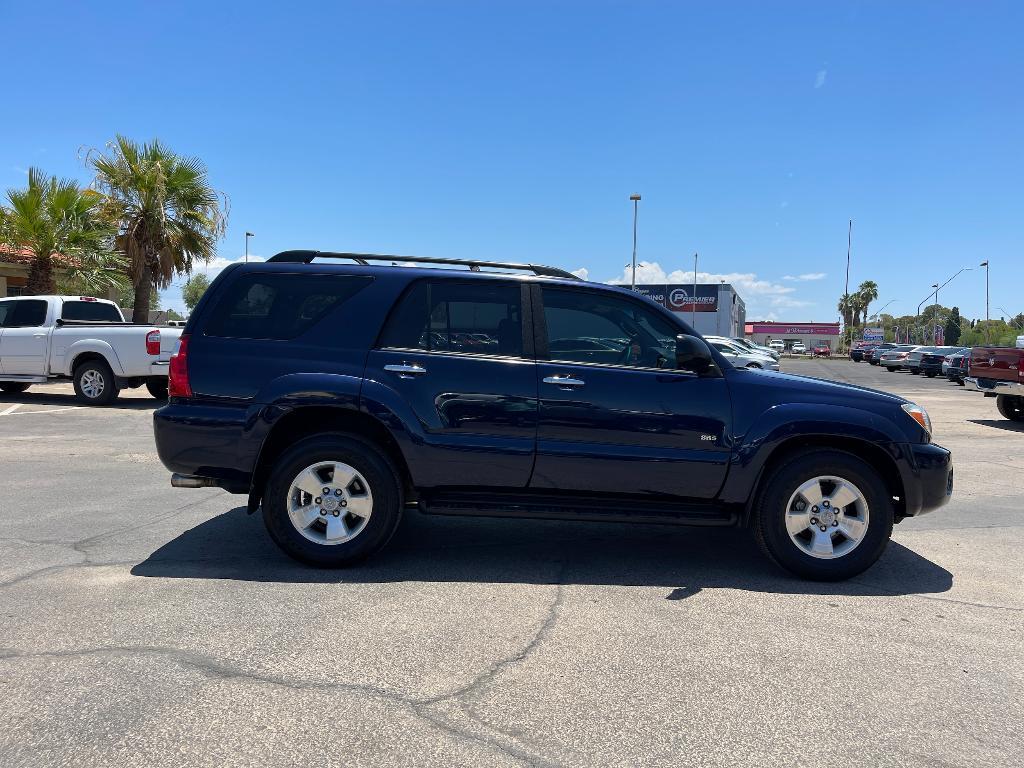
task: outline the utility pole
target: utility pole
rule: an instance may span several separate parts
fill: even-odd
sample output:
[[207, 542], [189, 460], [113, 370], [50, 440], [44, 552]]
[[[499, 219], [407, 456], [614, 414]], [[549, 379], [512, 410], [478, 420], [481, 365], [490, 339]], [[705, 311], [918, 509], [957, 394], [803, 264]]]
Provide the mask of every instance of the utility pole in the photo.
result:
[[245, 234], [245, 261], [247, 264], [249, 252], [249, 238], [254, 236], [254, 234], [250, 232], [246, 231]]
[[[848, 224], [848, 247], [847, 256], [846, 275], [844, 297], [847, 304], [849, 303], [849, 277], [851, 256], [852, 238], [852, 217]], [[843, 311], [844, 337], [847, 342], [847, 348], [849, 344], [849, 340], [845, 338], [847, 335], [848, 330], [845, 326], [846, 322], [846, 316], [850, 313], [848, 308]]]
[[986, 281], [985, 285], [986, 289], [986, 325], [985, 330], [986, 344], [989, 343], [989, 295], [989, 260], [987, 259], [978, 265], [986, 268]]
[[634, 202], [633, 231], [632, 273], [631, 284], [631, 290], [635, 290], [636, 281], [637, 251], [637, 231], [638, 203], [641, 199], [641, 195], [637, 194], [632, 194], [629, 199]]
[[698, 253], [695, 251], [694, 258], [694, 274], [693, 293], [691, 307], [691, 324], [695, 331], [695, 317], [697, 294], [697, 269]]

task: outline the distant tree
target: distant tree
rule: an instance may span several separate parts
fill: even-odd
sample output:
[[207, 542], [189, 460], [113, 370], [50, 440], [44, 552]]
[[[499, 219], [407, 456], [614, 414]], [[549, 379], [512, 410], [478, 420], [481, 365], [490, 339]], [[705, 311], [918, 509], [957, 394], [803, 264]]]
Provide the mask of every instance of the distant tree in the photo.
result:
[[951, 310], [944, 326], [944, 340], [946, 345], [955, 346], [960, 339], [962, 331], [961, 325], [962, 321], [958, 307], [954, 306]]
[[226, 218], [221, 197], [209, 183], [205, 166], [199, 159], [178, 155], [159, 141], [141, 144], [119, 135], [109, 146], [109, 154], [98, 154], [90, 158], [96, 173], [95, 185], [104, 196], [104, 212], [116, 228], [115, 246], [128, 257], [129, 273], [135, 288], [133, 321], [145, 323], [150, 299], [155, 290], [168, 287], [174, 276], [190, 273], [196, 260], [207, 262], [215, 255], [215, 243], [225, 232]]
[[64, 278], [92, 292], [124, 283], [123, 262], [112, 249], [112, 232], [99, 215], [101, 199], [96, 193], [80, 188], [76, 181], [46, 175], [36, 167], [28, 171], [28, 183], [25, 189], [7, 190], [7, 206], [0, 206], [0, 241], [9, 246], [25, 251], [30, 255], [27, 293], [35, 295], [56, 293], [55, 266], [64, 270]]
[[190, 313], [192, 312], [198, 304], [202, 296], [208, 288], [210, 283], [208, 278], [203, 272], [190, 277], [185, 284], [182, 291], [183, 300]]
[[[135, 295], [135, 290], [131, 283], [126, 281], [125, 285], [120, 289], [117, 301], [119, 306], [123, 308], [132, 308]], [[154, 291], [150, 294], [148, 310], [157, 310], [159, 306], [160, 297], [158, 292]]]
[[837, 308], [843, 319], [844, 327], [848, 328], [854, 325], [854, 303], [850, 294], [843, 294], [838, 301]]
[[178, 321], [186, 319], [176, 311], [170, 308], [166, 310], [168, 319]]
[[861, 283], [856, 294], [859, 299], [863, 313], [863, 320], [865, 324], [869, 318], [868, 309], [871, 302], [875, 301], [878, 297], [878, 285], [873, 281], [868, 280]]

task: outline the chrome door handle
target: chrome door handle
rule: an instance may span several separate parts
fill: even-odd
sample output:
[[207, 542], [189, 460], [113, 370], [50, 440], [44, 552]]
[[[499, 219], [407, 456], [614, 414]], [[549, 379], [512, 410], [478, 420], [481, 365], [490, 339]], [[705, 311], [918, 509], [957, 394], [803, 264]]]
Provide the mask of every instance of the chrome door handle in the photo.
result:
[[427, 370], [422, 366], [415, 364], [406, 364], [389, 364], [384, 366], [385, 371], [393, 372], [399, 374], [399, 378], [411, 378], [415, 376], [427, 374]]
[[583, 380], [571, 377], [572, 376], [557, 376], [550, 376], [543, 379], [543, 383], [556, 385], [565, 388], [577, 388], [582, 387], [586, 384]]

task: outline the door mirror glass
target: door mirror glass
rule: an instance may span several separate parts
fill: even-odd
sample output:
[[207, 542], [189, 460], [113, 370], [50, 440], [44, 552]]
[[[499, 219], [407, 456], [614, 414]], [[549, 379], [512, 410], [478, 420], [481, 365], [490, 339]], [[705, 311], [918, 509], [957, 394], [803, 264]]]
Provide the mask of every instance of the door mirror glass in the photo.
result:
[[712, 360], [710, 351], [705, 343], [697, 337], [681, 334], [676, 337], [676, 369], [685, 370], [700, 374], [706, 373], [711, 366]]

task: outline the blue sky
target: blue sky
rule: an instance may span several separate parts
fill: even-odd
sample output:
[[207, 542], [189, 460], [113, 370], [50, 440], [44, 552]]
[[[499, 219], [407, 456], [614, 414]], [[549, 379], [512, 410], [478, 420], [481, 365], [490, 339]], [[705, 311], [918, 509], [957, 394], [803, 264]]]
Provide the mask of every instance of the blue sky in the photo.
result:
[[[5, 118], [0, 123], [0, 188], [23, 185], [27, 166], [90, 180], [79, 149], [101, 148], [117, 131], [141, 140], [156, 137], [207, 162], [213, 184], [230, 197], [230, 226], [214, 268], [242, 256], [245, 229], [255, 232], [251, 252], [263, 256], [294, 247], [533, 261], [586, 270], [591, 280], [622, 278], [631, 254], [631, 192], [641, 192], [639, 258], [659, 265], [640, 272], [652, 278], [692, 269], [692, 253], [700, 252], [700, 272], [736, 282], [752, 319], [832, 321], [844, 281], [847, 219], [854, 219], [851, 285], [873, 278], [892, 311], [911, 314], [933, 283], [988, 257], [992, 263], [992, 314], [1024, 312], [1024, 45], [1024, 4], [1011, 2], [731, 3], [590, 2], [158, 3], [66, 3], [62, 6], [0, 0], [5, 65]], [[984, 270], [962, 273], [939, 297], [971, 316], [984, 315]], [[180, 307], [180, 289], [170, 289], [162, 304]]]

